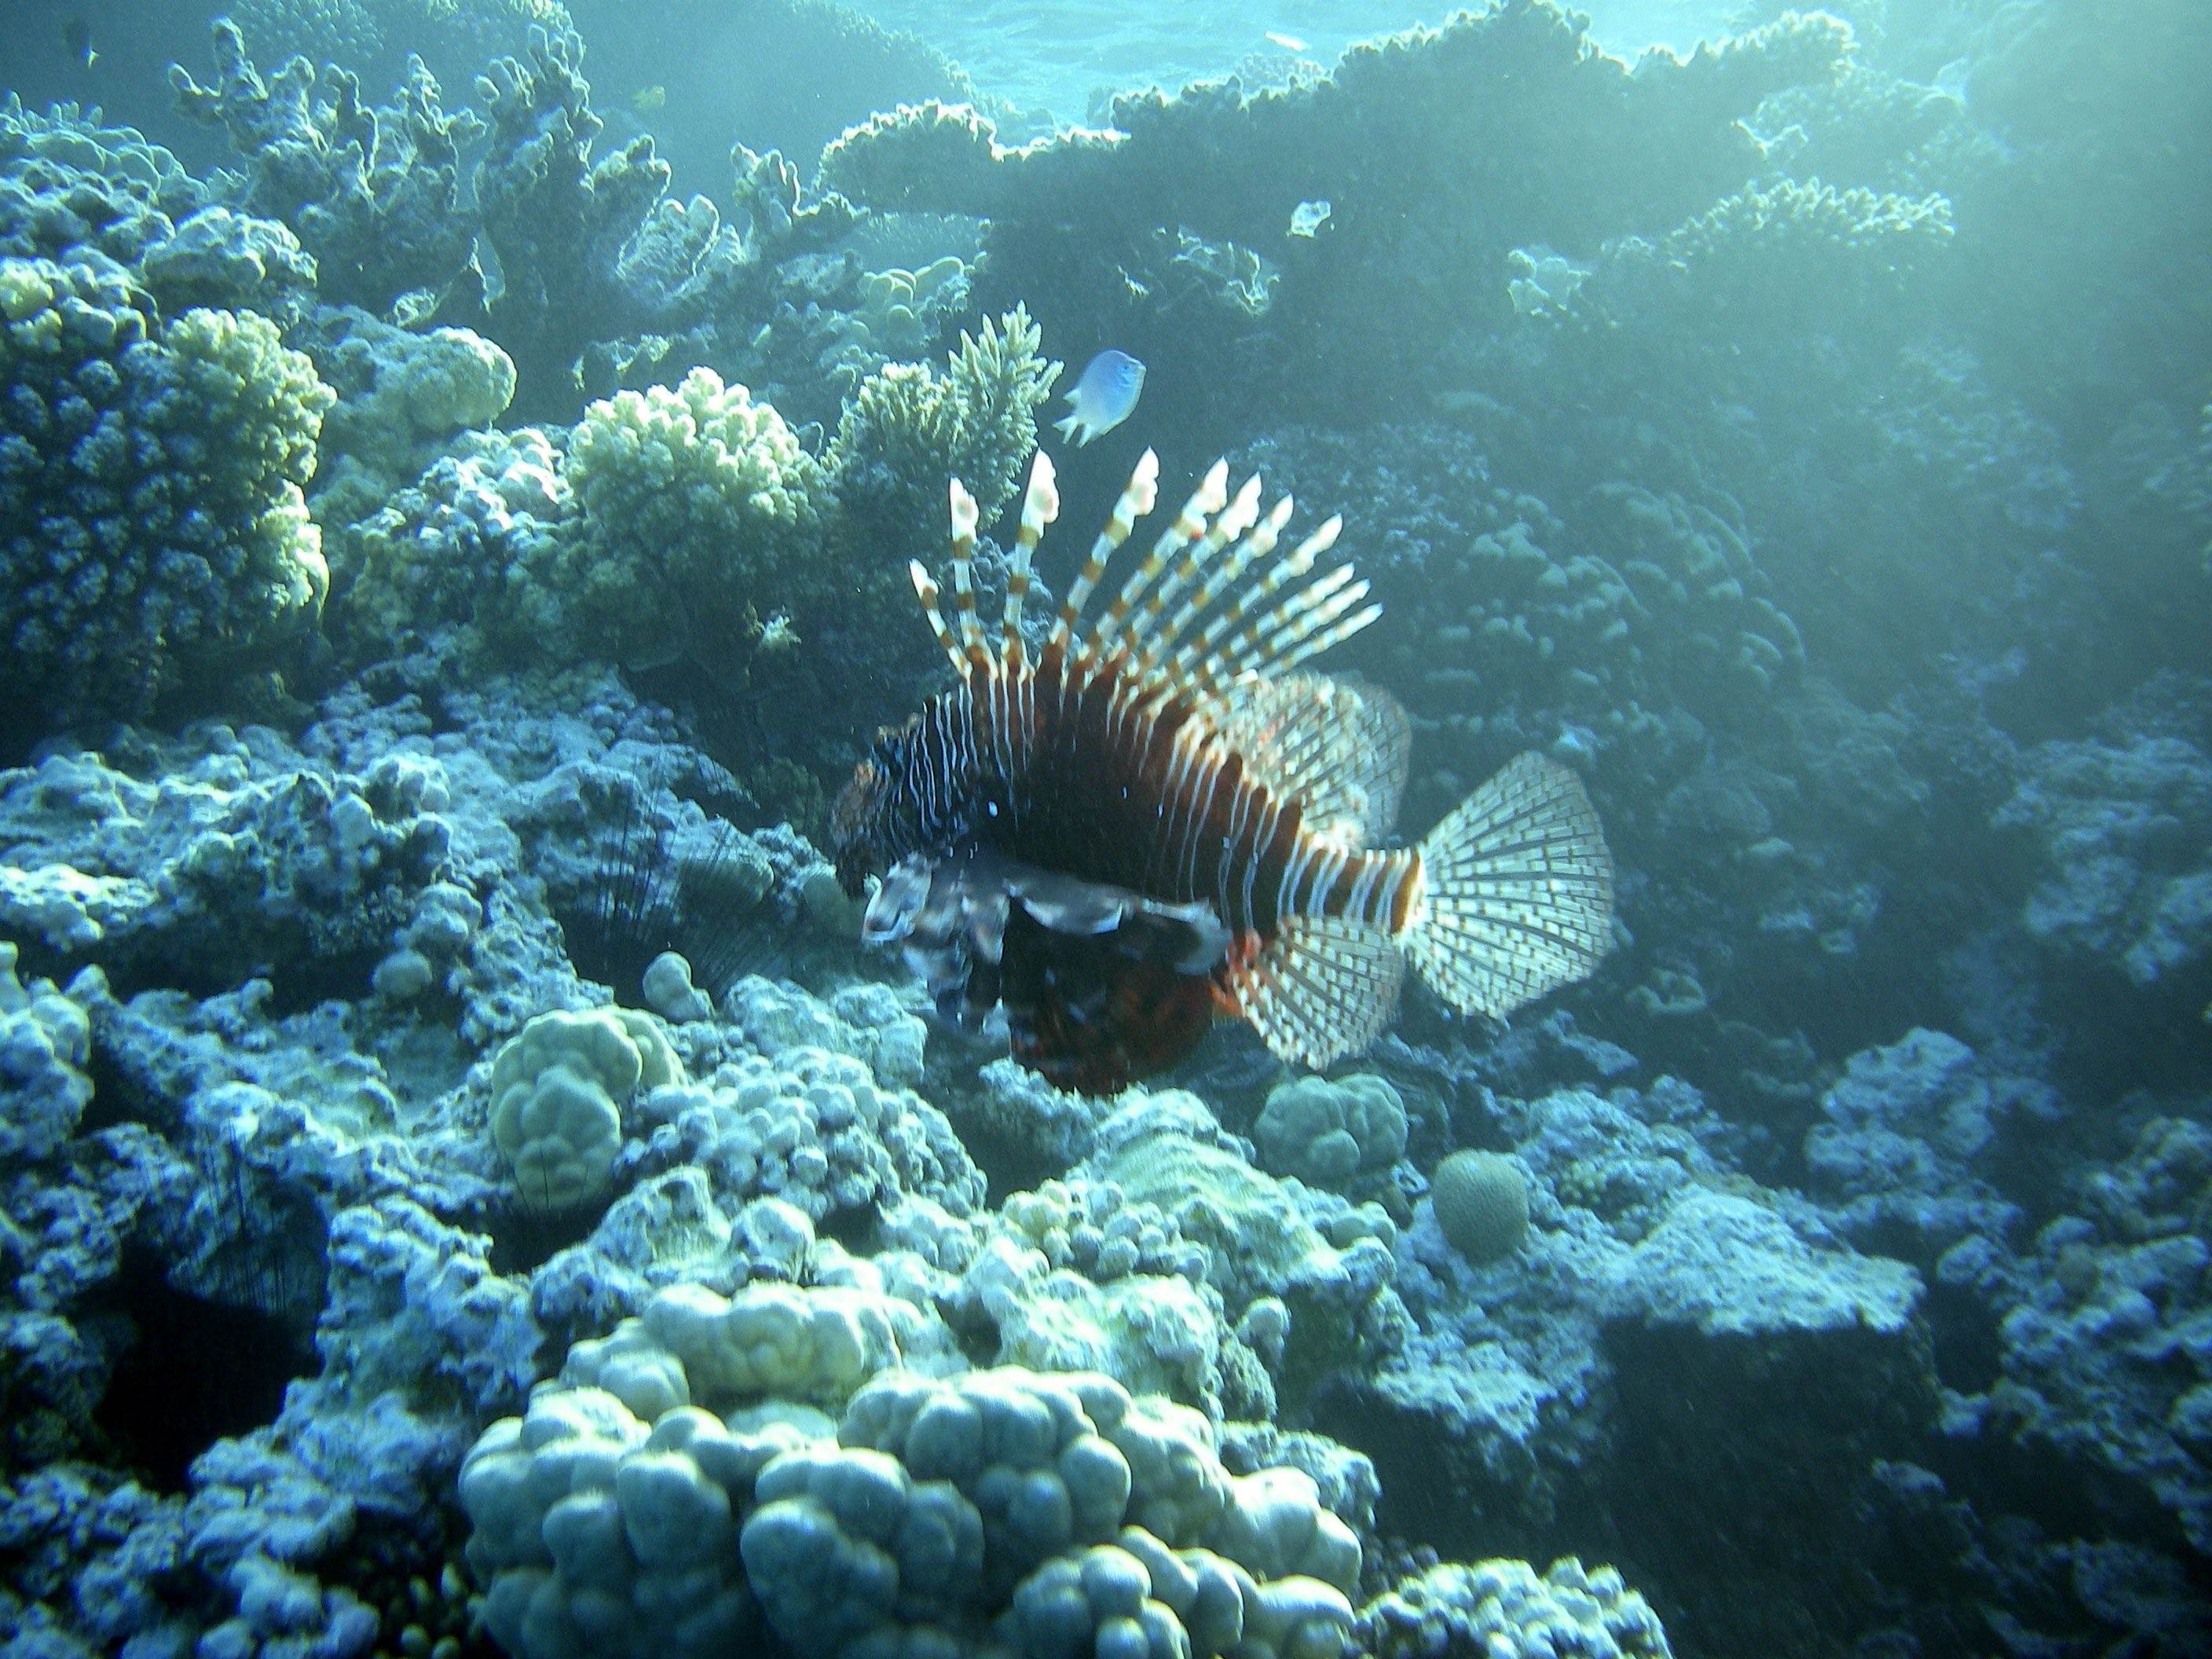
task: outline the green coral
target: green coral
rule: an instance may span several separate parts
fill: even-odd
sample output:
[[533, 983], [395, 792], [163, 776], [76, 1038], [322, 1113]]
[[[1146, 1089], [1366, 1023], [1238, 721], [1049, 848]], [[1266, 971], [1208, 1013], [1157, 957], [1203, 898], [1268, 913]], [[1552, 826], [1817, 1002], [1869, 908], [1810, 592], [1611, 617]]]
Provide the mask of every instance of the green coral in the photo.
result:
[[39, 259], [0, 262], [0, 636], [8, 640], [16, 708], [60, 714], [143, 713], [191, 676], [244, 666], [315, 615], [327, 590], [328, 576], [302, 492], [315, 467], [317, 435], [333, 397], [307, 357], [283, 346], [275, 325], [254, 313], [197, 309], [160, 328], [152, 303], [120, 268], [89, 252], [65, 265]]
[[1462, 1150], [1443, 1159], [1431, 1176], [1431, 1200], [1438, 1225], [1455, 1249], [1478, 1267], [1502, 1260], [1517, 1252], [1525, 1239], [1529, 1221], [1527, 1182], [1519, 1165], [1509, 1157], [1490, 1152]]
[[1253, 1133], [1265, 1165], [1275, 1174], [1295, 1176], [1310, 1185], [1341, 1188], [1357, 1177], [1385, 1172], [1404, 1152], [1408, 1122], [1402, 1097], [1387, 1079], [1370, 1074], [1354, 1074], [1337, 1080], [1307, 1076], [1272, 1091]]
[[347, 568], [351, 538], [332, 533], [379, 512], [399, 489], [416, 481], [447, 442], [463, 431], [489, 428], [512, 402], [516, 385], [515, 366], [501, 347], [468, 329], [439, 328], [419, 333], [394, 327], [355, 307], [322, 312], [313, 326], [295, 336], [340, 397], [324, 425], [319, 480], [310, 507], [331, 538], [329, 550], [335, 581], [342, 591], [355, 570]]
[[827, 584], [820, 549], [827, 490], [822, 468], [775, 409], [702, 367], [676, 386], [623, 392], [591, 405], [568, 437], [567, 477], [582, 519], [576, 535], [550, 545], [551, 558], [514, 586], [510, 636], [521, 649], [575, 659], [608, 653], [635, 667], [688, 657], [712, 663], [720, 653], [758, 644], [772, 616], [816, 599]]
[[933, 538], [943, 526], [947, 480], [957, 477], [975, 496], [986, 523], [1008, 502], [1037, 436], [1035, 414], [1062, 369], [1040, 355], [1041, 331], [1019, 304], [995, 324], [987, 318], [976, 336], [964, 334], [941, 373], [927, 364], [890, 364], [863, 382], [847, 409], [827, 459], [840, 499], [868, 525], [927, 526]]
[[605, 1189], [623, 1140], [620, 1109], [639, 1091], [684, 1079], [683, 1066], [653, 1019], [634, 1011], [611, 1008], [587, 1012], [554, 1012], [536, 1017], [503, 1046], [495, 1060], [490, 1080], [492, 1136], [529, 1201], [547, 1212], [568, 1209], [588, 1201]]

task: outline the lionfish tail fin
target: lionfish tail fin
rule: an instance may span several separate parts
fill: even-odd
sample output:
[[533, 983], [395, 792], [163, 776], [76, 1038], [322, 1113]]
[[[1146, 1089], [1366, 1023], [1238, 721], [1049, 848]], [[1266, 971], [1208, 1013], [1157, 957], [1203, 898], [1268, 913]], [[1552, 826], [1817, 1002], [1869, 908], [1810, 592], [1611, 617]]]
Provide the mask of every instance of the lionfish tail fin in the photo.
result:
[[1593, 970], [1612, 942], [1613, 866], [1597, 816], [1578, 777], [1568, 768], [1534, 753], [1524, 753], [1488, 781], [1419, 843], [1424, 885], [1399, 941], [1425, 981], [1460, 1012], [1499, 1016]]
[[1273, 1054], [1287, 1062], [1318, 1069], [1369, 1047], [1380, 1036], [1395, 1010], [1405, 963], [1397, 942], [1385, 933], [1340, 917], [1287, 918], [1263, 949], [1231, 975], [1230, 987], [1239, 1014], [1251, 1024]]

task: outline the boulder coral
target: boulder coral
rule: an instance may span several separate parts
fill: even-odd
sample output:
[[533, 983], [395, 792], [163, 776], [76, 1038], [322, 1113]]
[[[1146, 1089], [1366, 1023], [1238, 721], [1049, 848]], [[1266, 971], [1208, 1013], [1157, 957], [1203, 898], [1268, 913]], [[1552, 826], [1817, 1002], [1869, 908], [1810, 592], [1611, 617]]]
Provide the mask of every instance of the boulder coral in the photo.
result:
[[628, 1010], [611, 1009], [587, 1013], [548, 1012], [533, 1020], [504, 1045], [494, 1060], [489, 1081], [491, 1133], [527, 1202], [549, 1212], [569, 1209], [589, 1200], [605, 1188], [623, 1139], [620, 1111], [635, 1092], [683, 1080], [683, 1067], [653, 1018]]
[[1525, 1178], [1512, 1159], [1495, 1153], [1462, 1150], [1445, 1158], [1431, 1175], [1431, 1197], [1438, 1224], [1455, 1249], [1472, 1264], [1486, 1265], [1515, 1255], [1526, 1237], [1528, 1224], [1528, 1200]]
[[1359, 1176], [1373, 1176], [1389, 1170], [1405, 1152], [1407, 1123], [1404, 1101], [1387, 1079], [1358, 1073], [1341, 1079], [1303, 1078], [1281, 1085], [1270, 1093], [1253, 1133], [1265, 1166], [1275, 1174], [1297, 1177], [1310, 1184], [1343, 1189]]

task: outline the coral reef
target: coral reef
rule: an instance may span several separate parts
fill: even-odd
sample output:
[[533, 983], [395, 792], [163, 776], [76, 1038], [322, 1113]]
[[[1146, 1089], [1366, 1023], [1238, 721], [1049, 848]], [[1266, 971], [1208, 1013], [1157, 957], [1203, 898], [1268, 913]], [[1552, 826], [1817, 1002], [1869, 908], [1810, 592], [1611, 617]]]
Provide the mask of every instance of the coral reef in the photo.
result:
[[1431, 1179], [1431, 1200], [1438, 1227], [1456, 1251], [1471, 1263], [1481, 1267], [1511, 1255], [1520, 1249], [1528, 1231], [1528, 1200], [1524, 1178], [1511, 1159], [1495, 1154], [1463, 1150], [1439, 1163]]
[[[26, 36], [0, 119], [0, 1629], [39, 1659], [453, 1659], [763, 1650], [804, 1656], [1339, 1655], [2053, 1655], [2212, 1651], [2212, 649], [2203, 592], [2212, 503], [2202, 7], [2035, 0], [1739, 9], [1729, 39], [1677, 53], [1530, 0], [1351, 47], [1325, 24], [1182, 91], [1100, 87], [1081, 129], [1003, 101], [1012, 82], [1129, 62], [1145, 20], [1067, 13], [1049, 42], [995, 0], [923, 41], [817, 0], [647, 15], [593, 0], [243, 0], [228, 23], [163, 13]], [[941, 559], [948, 476], [979, 502], [974, 586], [992, 617], [1017, 551], [1009, 508], [1060, 366], [1112, 347], [1150, 366], [1139, 419], [1079, 453], [1046, 435], [1071, 523], [1097, 524], [1145, 444], [1177, 476], [1219, 454], [1327, 515], [1385, 618], [1323, 663], [1401, 698], [1420, 745], [1405, 821], [1431, 819], [1518, 752], [1540, 750], [1586, 779], [1619, 864], [1615, 948], [1589, 981], [1507, 1022], [1456, 1018], [1416, 988], [1356, 1071], [1297, 1077], [1228, 1021], [1160, 1085], [1103, 1100], [1051, 1089], [984, 1032], [945, 1030], [812, 844], [872, 729], [943, 683], [904, 566]], [[1196, 580], [1165, 542], [1152, 599]], [[1167, 63], [1224, 36], [1184, 19]]]

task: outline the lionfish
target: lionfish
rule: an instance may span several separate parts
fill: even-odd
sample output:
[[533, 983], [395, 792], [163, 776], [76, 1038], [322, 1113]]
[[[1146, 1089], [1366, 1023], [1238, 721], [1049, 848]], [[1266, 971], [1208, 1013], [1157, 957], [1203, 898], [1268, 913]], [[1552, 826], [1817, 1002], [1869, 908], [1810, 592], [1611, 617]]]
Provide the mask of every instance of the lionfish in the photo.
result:
[[909, 568], [924, 616], [957, 678], [902, 726], [882, 730], [835, 807], [833, 854], [842, 887], [856, 899], [879, 877], [864, 912], [863, 940], [902, 947], [944, 1017], [973, 1030], [1002, 1005], [1017, 1058], [1058, 1086], [1107, 1093], [1187, 1055], [1218, 1017], [1243, 1018], [1284, 1060], [1316, 1068], [1371, 1044], [1393, 1015], [1407, 958], [1455, 1009], [1498, 1016], [1591, 971], [1609, 945], [1613, 868], [1595, 811], [1574, 773], [1534, 752], [1512, 760], [1412, 848], [1386, 847], [1407, 779], [1410, 723], [1396, 700], [1370, 684], [1298, 671], [1381, 614], [1348, 562], [1311, 576], [1342, 529], [1334, 517], [1279, 558], [1291, 498], [1262, 510], [1257, 477], [1230, 497], [1226, 462], [1215, 465], [1109, 604], [1085, 616], [1109, 561], [1156, 503], [1158, 461], [1146, 452], [1035, 653], [1022, 627], [1036, 550], [1060, 507], [1053, 465], [1036, 453], [1009, 560], [1002, 628], [987, 636], [972, 574], [979, 508], [958, 480], [951, 483], [952, 627], [945, 621], [938, 585], [918, 560]]

